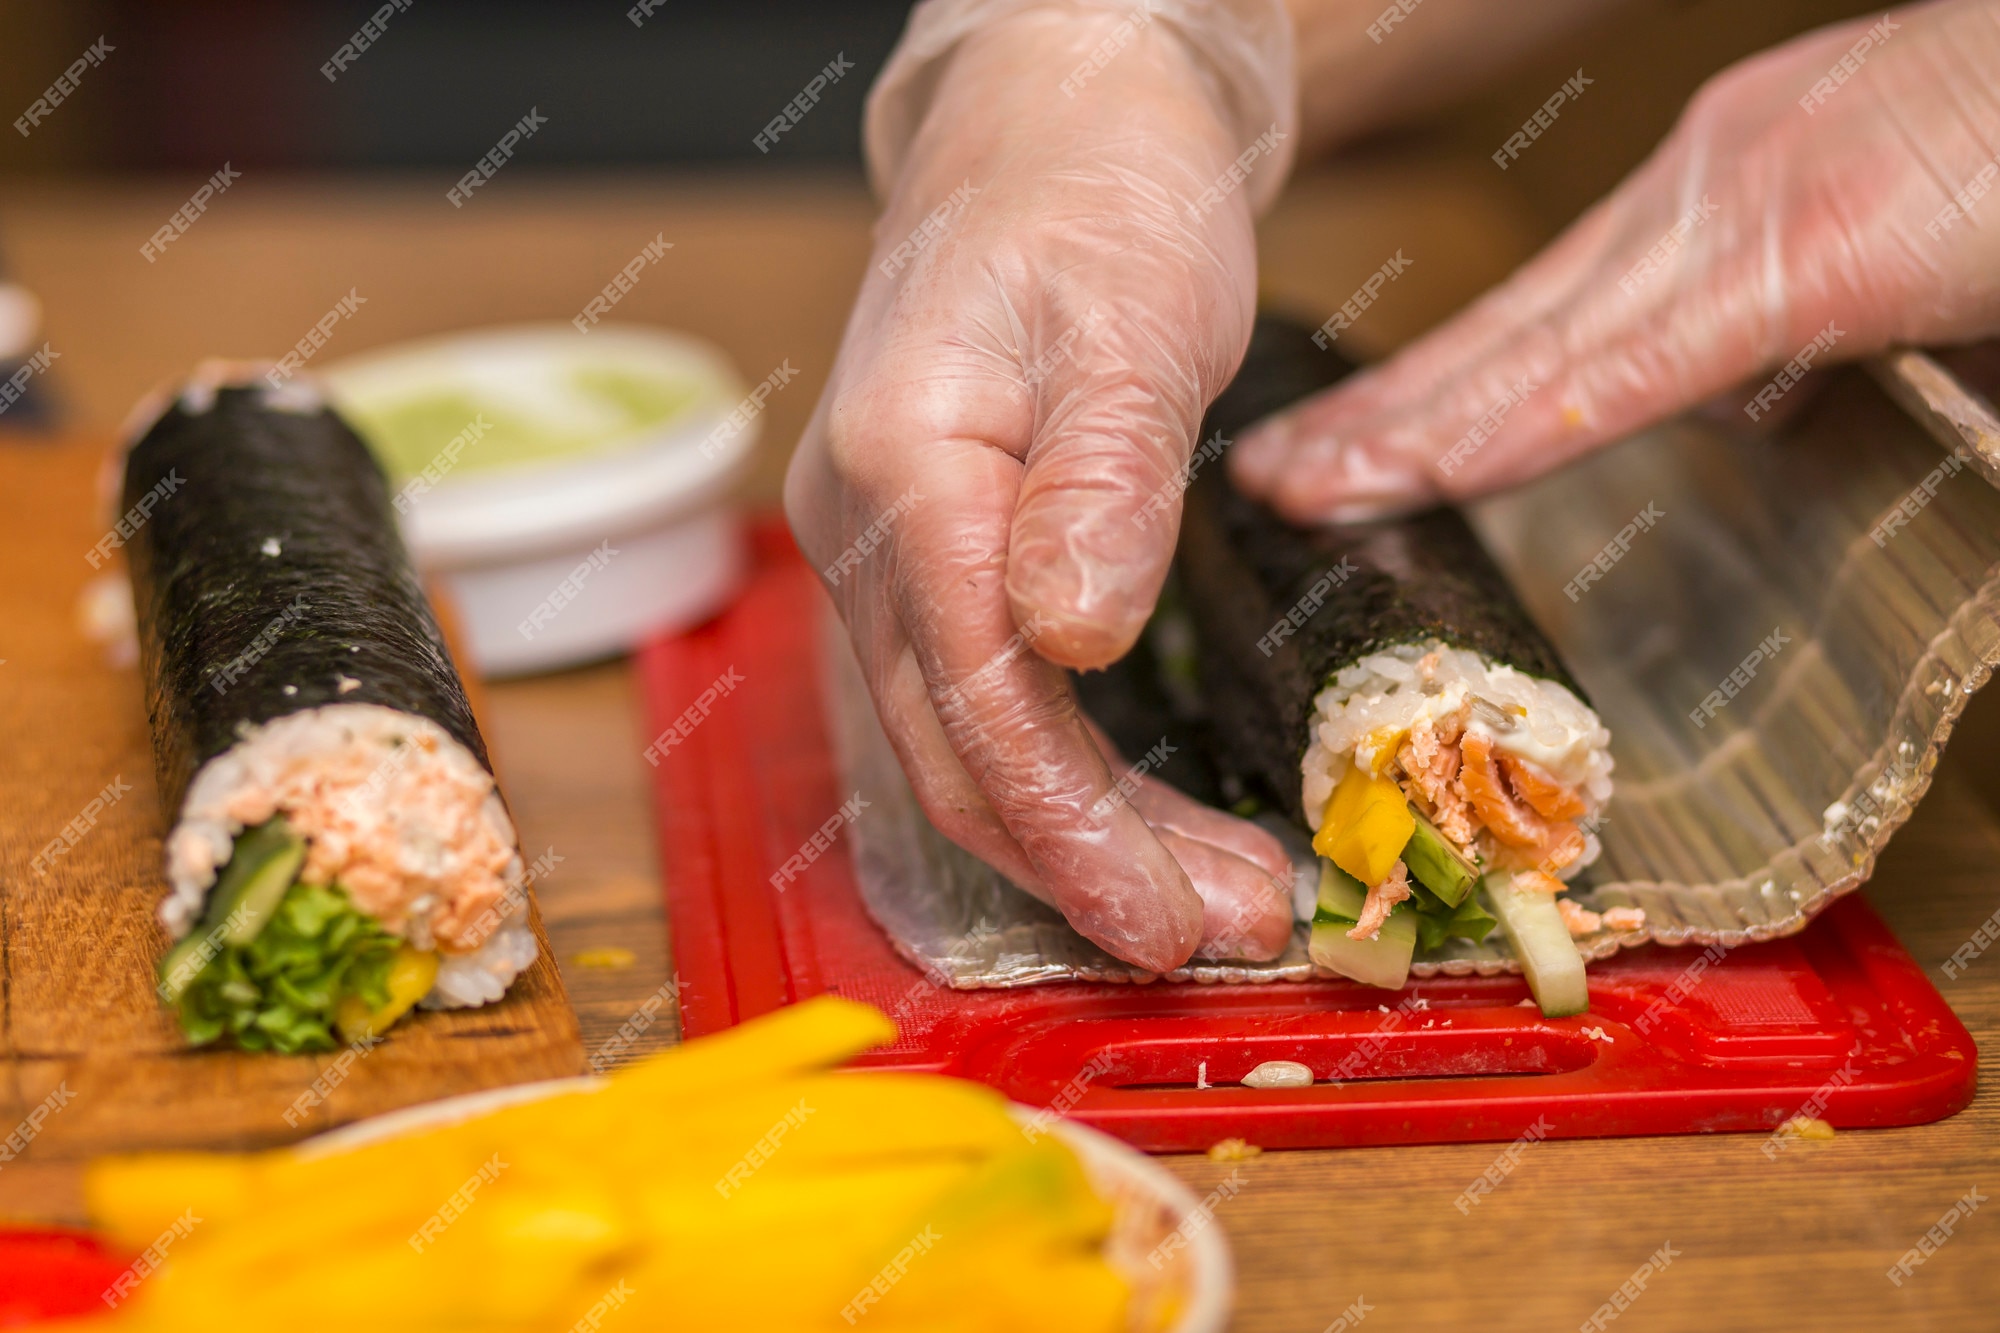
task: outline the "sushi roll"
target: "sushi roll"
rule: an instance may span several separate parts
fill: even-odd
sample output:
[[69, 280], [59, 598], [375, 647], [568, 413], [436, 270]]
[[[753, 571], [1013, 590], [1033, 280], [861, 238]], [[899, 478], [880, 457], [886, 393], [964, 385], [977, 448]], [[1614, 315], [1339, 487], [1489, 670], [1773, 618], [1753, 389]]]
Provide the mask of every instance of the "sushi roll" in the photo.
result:
[[122, 462], [123, 509], [147, 495], [163, 496], [126, 542], [161, 805], [169, 814], [161, 921], [175, 942], [160, 964], [159, 992], [194, 1045], [228, 1039], [245, 1048], [308, 1052], [379, 1035], [412, 1007], [467, 1007], [495, 1001], [536, 956], [517, 841], [460, 679], [397, 531], [384, 474], [364, 443], [305, 383], [273, 388], [250, 366], [210, 362], [166, 401], [143, 405]]
[[[1401, 986], [1416, 950], [1434, 951], [1452, 937], [1481, 940], [1498, 924], [1508, 935], [1545, 1010], [1571, 1013], [1586, 1007], [1582, 961], [1570, 939], [1609, 923], [1563, 896], [1566, 881], [1599, 855], [1594, 828], [1613, 792], [1609, 733], [1459, 512], [1444, 507], [1395, 521], [1298, 528], [1232, 490], [1218, 468], [1188, 492], [1177, 570], [1196, 629], [1204, 687], [1227, 768], [1277, 802], [1309, 830], [1322, 868], [1311, 955], [1323, 967], [1376, 985]], [[1307, 334], [1264, 322], [1236, 385], [1217, 403], [1206, 430], [1230, 434], [1330, 380]]]

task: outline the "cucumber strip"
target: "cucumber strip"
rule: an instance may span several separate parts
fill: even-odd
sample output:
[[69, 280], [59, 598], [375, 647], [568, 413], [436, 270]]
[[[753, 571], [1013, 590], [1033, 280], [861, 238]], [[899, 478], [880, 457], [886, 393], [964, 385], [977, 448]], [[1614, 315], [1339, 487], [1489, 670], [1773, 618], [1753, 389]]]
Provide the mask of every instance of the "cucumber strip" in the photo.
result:
[[1416, 943], [1416, 916], [1399, 906], [1391, 914], [1374, 940], [1354, 940], [1346, 934], [1352, 926], [1338, 923], [1314, 924], [1309, 939], [1309, 953], [1313, 964], [1364, 984], [1389, 989], [1401, 989], [1406, 983]]
[[1366, 889], [1360, 882], [1324, 858], [1320, 858], [1320, 876], [1316, 905], [1315, 920], [1343, 921], [1349, 925], [1356, 924], [1365, 905]]
[[207, 931], [198, 928], [178, 942], [163, 956], [159, 965], [159, 994], [168, 1006], [176, 1005], [201, 969], [190, 965], [207, 938]]
[[1314, 964], [1362, 983], [1389, 989], [1400, 989], [1405, 985], [1417, 938], [1417, 915], [1404, 904], [1398, 904], [1373, 940], [1357, 940], [1347, 937], [1365, 902], [1365, 889], [1344, 872], [1322, 859], [1318, 906], [1310, 936], [1309, 953]]
[[1412, 876], [1452, 909], [1466, 900], [1479, 877], [1479, 871], [1455, 849], [1439, 830], [1412, 805], [1409, 809], [1417, 827], [1401, 853], [1401, 858]]
[[[190, 984], [224, 946], [246, 946], [260, 934], [295, 879], [306, 852], [305, 840], [292, 832], [282, 818], [274, 818], [237, 836], [230, 860], [222, 870], [199, 925], [169, 950], [159, 963], [160, 993], [166, 1004], [176, 1005]], [[191, 965], [199, 958], [203, 966]]]
[[236, 846], [210, 894], [201, 922], [160, 960], [160, 999], [177, 1006], [186, 990], [227, 945], [245, 946], [261, 934], [306, 860], [306, 839], [297, 836], [282, 819], [273, 819], [236, 835]]
[[1553, 895], [1539, 890], [1514, 888], [1512, 873], [1496, 872], [1485, 877], [1486, 896], [1492, 912], [1514, 948], [1535, 999], [1547, 1017], [1561, 1017], [1588, 1011], [1589, 1001], [1584, 963], [1556, 906]]
[[297, 875], [306, 853], [306, 840], [293, 832], [282, 818], [274, 818], [238, 836], [231, 858], [209, 899], [201, 933], [219, 929], [222, 944], [248, 945], [263, 929]]

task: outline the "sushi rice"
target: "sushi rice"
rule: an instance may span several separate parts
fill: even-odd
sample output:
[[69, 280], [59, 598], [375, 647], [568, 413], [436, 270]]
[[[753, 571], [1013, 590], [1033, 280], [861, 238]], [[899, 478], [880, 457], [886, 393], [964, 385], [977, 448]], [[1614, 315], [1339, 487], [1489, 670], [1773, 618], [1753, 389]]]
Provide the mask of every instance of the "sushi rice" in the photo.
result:
[[[1601, 849], [1592, 827], [1612, 793], [1610, 734], [1592, 709], [1563, 685], [1485, 660], [1479, 653], [1432, 640], [1374, 652], [1340, 669], [1314, 699], [1308, 747], [1301, 763], [1302, 801], [1310, 827], [1317, 833], [1332, 791], [1356, 762], [1375, 773], [1394, 772], [1426, 815], [1438, 817], [1437, 801], [1398, 769], [1403, 745], [1414, 735], [1459, 729], [1484, 740], [1492, 751], [1547, 773], [1581, 798], [1582, 851], [1553, 872], [1566, 879], [1595, 861]], [[1469, 857], [1482, 860], [1476, 812], [1470, 821], [1474, 838], [1452, 840]]]
[[490, 774], [461, 746], [432, 721], [375, 705], [335, 704], [295, 713], [247, 730], [239, 744], [205, 764], [194, 779], [165, 849], [170, 892], [159, 916], [175, 940], [190, 933], [240, 833], [279, 814], [307, 839], [308, 848], [300, 883], [341, 885], [359, 908], [416, 948], [440, 953], [436, 982], [421, 1004], [429, 1008], [477, 1006], [497, 1000], [537, 954], [525, 907], [525, 874], [513, 827]]

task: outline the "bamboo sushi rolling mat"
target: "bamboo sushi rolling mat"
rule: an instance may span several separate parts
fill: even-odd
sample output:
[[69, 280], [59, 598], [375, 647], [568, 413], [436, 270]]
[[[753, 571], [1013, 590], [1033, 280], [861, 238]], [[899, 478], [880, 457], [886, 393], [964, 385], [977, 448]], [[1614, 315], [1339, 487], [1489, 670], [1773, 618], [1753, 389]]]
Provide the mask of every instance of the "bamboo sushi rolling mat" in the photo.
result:
[[[1477, 1144], [1273, 1153], [1233, 1165], [1190, 1156], [1163, 1160], [1202, 1195], [1240, 1169], [1244, 1187], [1215, 1208], [1238, 1264], [1237, 1333], [1320, 1333], [1365, 1299], [1364, 1332], [1575, 1329], [1664, 1242], [1680, 1254], [1616, 1323], [1614, 1333], [1808, 1328], [1834, 1330], [1988, 1329], [2000, 1304], [2000, 1207], [1985, 1205], [1899, 1290], [1883, 1271], [1969, 1188], [2000, 1185], [2000, 1099], [1990, 1075], [1971, 1108], [1937, 1125], [1846, 1134], [1765, 1159], [1754, 1135], [1542, 1142], [1466, 1217], [1451, 1202], [1505, 1147]], [[499, 320], [563, 318], [656, 228], [705, 261], [672, 282], [641, 284], [621, 307], [635, 319], [704, 331], [750, 371], [790, 354], [806, 379], [776, 402], [756, 491], [773, 499], [784, 452], [810, 409], [866, 258], [872, 208], [858, 183], [747, 192], [616, 180], [496, 197], [445, 230], [431, 189], [249, 179], [187, 239], [173, 271], [132, 280], [132, 246], [186, 195], [177, 182], [14, 193], [0, 200], [0, 223], [16, 273], [47, 298], [71, 402], [106, 431], [145, 385], [210, 349], [246, 355], [287, 344], [353, 281], [373, 299], [354, 346]], [[128, 749], [135, 774], [148, 772], [136, 682], [115, 687], [95, 656], [30, 640], [70, 632], [66, 599], [87, 572], [81, 553], [100, 533], [76, 526], [42, 564], [21, 565], [19, 529], [54, 525], [58, 498], [86, 499], [87, 466], [0, 442], [0, 714], [0, 942], [7, 980], [0, 1052], [23, 1050], [22, 996], [37, 995], [33, 1033], [167, 1064], [170, 1032], [141, 1009], [154, 935], [124, 946], [130, 977], [110, 970], [111, 941], [67, 939], [31, 917], [55, 909], [17, 870], [101, 786], [82, 771]], [[623, 662], [490, 687], [482, 718], [526, 847], [566, 858], [536, 891], [589, 1051], [596, 1051], [662, 986], [668, 967], [638, 699]], [[1266, 296], [1324, 318], [1399, 244], [1420, 261], [1365, 319], [1389, 321], [1376, 347], [1397, 342], [1464, 301], [1524, 257], [1534, 238], [1482, 159], [1464, 171], [1414, 156], [1405, 165], [1346, 168], [1294, 188], [1260, 230]], [[1939, 967], [2000, 905], [2000, 687], [1972, 704], [1930, 796], [1892, 844], [1867, 894], [1989, 1054], [2000, 1049], [2000, 947], [1948, 982]], [[52, 1128], [20, 1159], [0, 1167], [0, 1217], [83, 1221], [76, 1174], [86, 1147]], [[134, 805], [92, 831], [106, 873], [83, 891], [121, 896], [153, 870], [157, 825]], [[100, 681], [101, 716], [75, 718], [64, 736], [33, 696], [67, 673]], [[159, 1084], [122, 1116], [135, 1138], [154, 1120], [195, 1115]], [[218, 1082], [282, 1107], [241, 1061], [210, 1063]], [[1, 1084], [8, 1109], [51, 1076], [31, 1063]], [[633, 951], [625, 968], [581, 967], [579, 953], [610, 945]], [[632, 1051], [672, 1041], [674, 1022], [665, 1010]], [[26, 767], [17, 736], [63, 747]]]
[[[154, 966], [166, 939], [153, 914], [166, 889], [160, 866], [164, 814], [159, 807], [139, 671], [113, 665], [79, 625], [80, 590], [95, 574], [83, 556], [103, 534], [94, 481], [106, 451], [101, 443], [76, 441], [59, 445], [0, 443], [0, 694], [0, 1058], [0, 1125], [11, 1126], [60, 1087], [67, 1091], [33, 1143], [34, 1159], [68, 1158], [113, 1148], [266, 1144], [407, 1104], [476, 1089], [579, 1072], [584, 1060], [577, 1025], [547, 950], [501, 1004], [475, 1009], [417, 1015], [363, 1058], [349, 1058], [338, 1081], [295, 1129], [284, 1120], [295, 1099], [338, 1059], [189, 1050], [154, 993]], [[32, 864], [54, 836], [101, 800], [101, 808], [66, 853]]]

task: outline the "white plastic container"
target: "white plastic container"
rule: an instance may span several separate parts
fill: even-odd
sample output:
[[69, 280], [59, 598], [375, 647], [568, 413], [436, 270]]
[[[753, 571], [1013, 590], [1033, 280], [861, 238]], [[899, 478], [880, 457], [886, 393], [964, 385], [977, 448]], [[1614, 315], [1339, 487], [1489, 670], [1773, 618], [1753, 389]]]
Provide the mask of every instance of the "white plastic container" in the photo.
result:
[[[726, 358], [707, 342], [663, 330], [606, 324], [583, 334], [561, 323], [496, 329], [397, 345], [329, 365], [319, 375], [339, 409], [379, 451], [391, 473], [406, 542], [421, 570], [441, 578], [457, 606], [474, 666], [485, 676], [517, 675], [576, 665], [628, 649], [647, 636], [699, 623], [735, 593], [746, 567], [743, 525], [729, 498], [755, 443], [758, 420], [718, 431], [743, 400], [743, 384]], [[605, 387], [630, 384], [675, 401], [665, 414], [644, 418]]]

